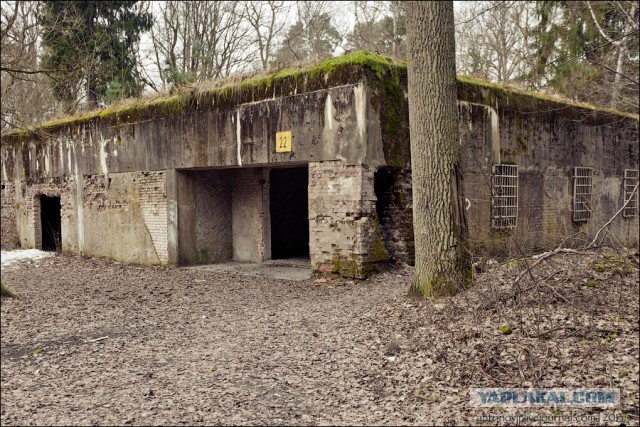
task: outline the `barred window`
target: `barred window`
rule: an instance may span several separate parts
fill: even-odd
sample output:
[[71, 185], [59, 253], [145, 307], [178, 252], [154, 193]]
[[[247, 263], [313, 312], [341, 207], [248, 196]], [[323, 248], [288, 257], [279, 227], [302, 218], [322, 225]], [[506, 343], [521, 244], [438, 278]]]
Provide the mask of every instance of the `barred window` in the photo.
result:
[[639, 170], [627, 169], [626, 168], [624, 176], [624, 202], [626, 206], [623, 210], [623, 217], [630, 218], [638, 216], [638, 199], [639, 201], [638, 193], [640, 189], [638, 189], [639, 175]]
[[493, 180], [492, 209], [492, 227], [495, 229], [511, 229], [516, 227], [517, 221], [518, 199], [518, 165], [509, 165], [499, 164], [493, 166]]
[[575, 167], [573, 181], [574, 185], [573, 192], [573, 221], [577, 222], [590, 220], [591, 215], [592, 181], [593, 172], [593, 168], [587, 167]]

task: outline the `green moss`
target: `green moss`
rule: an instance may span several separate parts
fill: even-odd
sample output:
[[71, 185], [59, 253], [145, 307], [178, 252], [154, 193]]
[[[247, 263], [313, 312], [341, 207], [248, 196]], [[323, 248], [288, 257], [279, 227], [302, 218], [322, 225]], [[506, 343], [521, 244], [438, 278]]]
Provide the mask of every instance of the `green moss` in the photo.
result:
[[596, 263], [594, 266], [594, 270], [597, 272], [602, 273], [611, 270], [611, 266], [607, 263], [603, 261], [602, 262]]
[[408, 163], [410, 158], [409, 151], [409, 126], [407, 104], [404, 98], [404, 89], [401, 84], [401, 80], [406, 78], [406, 74], [399, 72], [391, 72], [389, 76], [384, 77], [382, 81], [382, 88], [383, 98], [381, 104], [381, 121], [383, 148], [387, 164], [391, 166], [403, 167]]
[[470, 259], [460, 252], [457, 255], [457, 268], [455, 272], [445, 272], [441, 271], [432, 277], [421, 281], [416, 275], [411, 287], [412, 292], [424, 297], [431, 298], [437, 298], [447, 296], [451, 296], [462, 290], [469, 289], [473, 284], [474, 273]]
[[344, 277], [356, 277], [357, 272], [358, 270], [358, 266], [356, 262], [351, 260], [347, 260], [336, 257], [332, 261], [332, 273], [338, 274]]
[[589, 288], [595, 288], [599, 287], [600, 283], [599, 281], [595, 280], [591, 281], [590, 281], [585, 285]]
[[199, 264], [203, 264], [210, 263], [211, 261], [211, 257], [208, 250], [204, 249], [202, 249], [197, 251], [196, 258], [196, 263]]
[[131, 104], [123, 105], [49, 121], [26, 130], [14, 130], [4, 133], [11, 141], [20, 142], [40, 131], [52, 132], [72, 125], [72, 129], [82, 124], [97, 122], [107, 122], [115, 125], [134, 122], [150, 117], [157, 118], [180, 115], [189, 110], [214, 107], [223, 108], [241, 103], [264, 99], [274, 96], [274, 88], [278, 85], [277, 95], [290, 95], [296, 88], [298, 93], [330, 87], [337, 84], [355, 83], [362, 80], [367, 70], [380, 79], [395, 69], [406, 70], [406, 64], [388, 57], [361, 51], [329, 59], [307, 67], [276, 70], [265, 75], [260, 75], [234, 83], [202, 90], [195, 90], [163, 98], [150, 100], [140, 99]]
[[374, 248], [373, 252], [374, 256], [374, 260], [378, 261], [379, 260], [384, 260], [388, 259], [388, 254], [386, 249], [382, 241], [382, 239], [375, 239], [374, 244]]
[[373, 236], [371, 237], [373, 245], [371, 252], [371, 256], [367, 257], [369, 261], [385, 261], [389, 259], [389, 255], [385, 246], [384, 247], [383, 239], [379, 223], [373, 219], [370, 224], [373, 230]]
[[524, 135], [520, 133], [519, 132], [516, 136], [516, 141], [518, 145], [518, 152], [516, 153], [526, 153], [528, 147], [527, 146], [526, 140]]
[[0, 283], [0, 293], [1, 297], [5, 297], [14, 298], [16, 295], [7, 287], [1, 282]]
[[[217, 108], [229, 108], [237, 104], [331, 87], [340, 84], [356, 83], [365, 79], [378, 92], [373, 94], [372, 100], [380, 109], [384, 152], [388, 165], [404, 166], [409, 161], [408, 142], [408, 112], [404, 94], [407, 78], [407, 67], [406, 62], [367, 52], [361, 51], [346, 55], [330, 58], [307, 67], [282, 69], [224, 85], [214, 85], [207, 89], [193, 90], [171, 96], [151, 100], [139, 99], [127, 104], [49, 121], [29, 129], [11, 130], [3, 134], [2, 141], [22, 143], [41, 131], [52, 132], [67, 129], [77, 134], [85, 124], [108, 123], [115, 126], [147, 119], [177, 116], [193, 110]], [[459, 75], [458, 80], [458, 99], [485, 104], [498, 108], [505, 108], [526, 111], [547, 111], [558, 110], [551, 105], [564, 109], [563, 114], [589, 111], [602, 115], [613, 115], [639, 120], [637, 115], [621, 112], [539, 94]]]
[[589, 123], [607, 123], [623, 117], [638, 120], [638, 115], [596, 106], [589, 104], [529, 91], [516, 87], [498, 84], [466, 76], [458, 76], [458, 99], [488, 105], [499, 110], [512, 110], [520, 112], [535, 112], [546, 115], [551, 118], [559, 116], [570, 118], [575, 117], [580, 117], [582, 121]]
[[369, 276], [375, 269], [375, 263], [369, 262], [362, 262], [362, 263], [352, 260], [343, 258], [335, 255], [330, 265], [332, 265], [331, 272], [347, 278], [363, 279]]
[[512, 330], [510, 326], [508, 325], [504, 325], [498, 328], [503, 335], [510, 335], [512, 332]]
[[625, 274], [629, 273], [633, 271], [625, 262], [615, 255], [609, 254], [605, 254], [603, 259], [599, 261], [592, 261], [591, 265], [594, 270], [599, 273], [610, 272], [621, 274]]
[[624, 262], [615, 254], [611, 253], [606, 253], [602, 256], [608, 261], [610, 261], [616, 263], [620, 263]]

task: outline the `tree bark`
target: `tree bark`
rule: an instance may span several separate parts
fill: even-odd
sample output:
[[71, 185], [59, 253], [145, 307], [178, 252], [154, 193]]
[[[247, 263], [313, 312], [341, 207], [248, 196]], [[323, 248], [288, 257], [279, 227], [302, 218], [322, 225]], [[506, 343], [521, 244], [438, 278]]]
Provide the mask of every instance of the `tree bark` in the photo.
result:
[[407, 20], [409, 99], [413, 201], [413, 215], [416, 253], [415, 274], [412, 289], [423, 296], [434, 297], [453, 294], [467, 286], [471, 278], [471, 268], [468, 254], [464, 246], [467, 234], [463, 203], [458, 130], [453, 2], [449, 1], [427, 2], [407, 2]]

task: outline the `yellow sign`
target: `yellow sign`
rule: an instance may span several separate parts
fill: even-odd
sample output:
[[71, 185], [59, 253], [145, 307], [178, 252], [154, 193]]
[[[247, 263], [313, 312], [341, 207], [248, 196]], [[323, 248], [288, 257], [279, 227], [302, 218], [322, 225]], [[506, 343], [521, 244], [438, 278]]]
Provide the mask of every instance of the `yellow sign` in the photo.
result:
[[276, 152], [292, 152], [292, 145], [291, 141], [292, 137], [291, 135], [291, 131], [287, 131], [283, 132], [276, 132]]

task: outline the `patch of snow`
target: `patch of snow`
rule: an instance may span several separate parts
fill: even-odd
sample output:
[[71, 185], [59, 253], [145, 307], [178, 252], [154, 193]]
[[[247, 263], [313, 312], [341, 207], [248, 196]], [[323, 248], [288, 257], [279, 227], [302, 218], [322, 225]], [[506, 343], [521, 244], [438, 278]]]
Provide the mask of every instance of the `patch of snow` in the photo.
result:
[[0, 262], [2, 267], [5, 267], [16, 261], [27, 259], [38, 259], [50, 256], [54, 253], [52, 252], [48, 252], [36, 249], [26, 249], [22, 250], [0, 251]]

